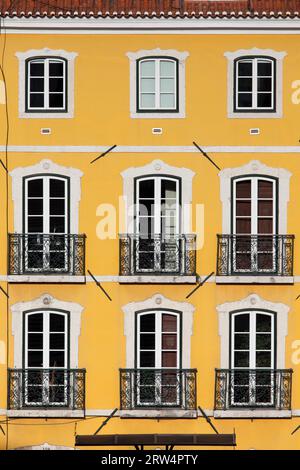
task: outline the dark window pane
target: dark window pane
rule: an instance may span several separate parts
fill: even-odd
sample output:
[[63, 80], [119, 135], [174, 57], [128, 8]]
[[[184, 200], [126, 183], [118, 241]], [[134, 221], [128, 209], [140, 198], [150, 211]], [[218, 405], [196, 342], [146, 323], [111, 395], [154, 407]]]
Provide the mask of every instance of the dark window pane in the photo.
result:
[[50, 217], [50, 233], [65, 233], [65, 221], [64, 217]]
[[42, 94], [30, 94], [30, 107], [33, 108], [43, 108], [44, 106], [44, 95]]
[[241, 219], [237, 218], [236, 221], [236, 233], [239, 234], [247, 234], [251, 233], [251, 220], [250, 218], [246, 219]]
[[38, 269], [43, 267], [43, 254], [42, 252], [38, 252], [34, 251], [32, 252], [28, 252], [27, 255], [27, 265], [28, 269]]
[[49, 75], [52, 76], [63, 76], [63, 62], [57, 62], [51, 61], [49, 64]]
[[28, 337], [28, 349], [43, 349], [43, 336], [42, 334], [34, 333], [30, 334], [29, 332]]
[[271, 76], [272, 74], [272, 64], [273, 63], [264, 61], [266, 62], [259, 61], [257, 66], [258, 72], [258, 76]]
[[249, 387], [245, 386], [235, 386], [233, 392], [233, 402], [236, 403], [241, 403], [245, 404], [249, 403], [250, 398]]
[[65, 181], [63, 180], [52, 178], [50, 180], [50, 197], [64, 197], [65, 195]]
[[161, 198], [165, 199], [166, 198], [176, 198], [176, 182], [171, 180], [162, 180], [161, 183]]
[[155, 367], [155, 352], [140, 351], [140, 367]]
[[250, 62], [245, 62], [242, 61], [238, 62], [238, 75], [241, 76], [252, 76], [252, 63]]
[[234, 319], [235, 329], [234, 327], [235, 332], [249, 332], [249, 314], [241, 314], [235, 316]]
[[139, 215], [142, 216], [154, 216], [154, 199], [147, 200], [145, 199], [140, 199], [139, 202]]
[[153, 334], [141, 334], [140, 337], [140, 348], [141, 350], [148, 349], [155, 349], [155, 335]]
[[258, 93], [258, 107], [264, 107], [271, 108], [272, 106], [272, 95], [271, 93], [265, 94], [267, 93]]
[[271, 332], [271, 315], [257, 314], [256, 319], [256, 330], [259, 332]]
[[234, 367], [249, 367], [249, 353], [247, 352], [238, 351], [234, 352]]
[[261, 234], [272, 234], [273, 232], [273, 219], [258, 219], [258, 233]]
[[164, 314], [162, 316], [162, 331], [165, 332], [176, 332], [177, 330], [177, 317], [176, 315]]
[[271, 365], [271, 352], [256, 352], [256, 367], [270, 367]]
[[239, 350], [248, 350], [249, 348], [249, 334], [235, 334], [234, 339], [234, 349]]
[[35, 179], [31, 180], [28, 180], [28, 196], [31, 197], [42, 197], [43, 195], [43, 180], [41, 179]]
[[43, 352], [41, 351], [28, 351], [28, 367], [43, 367]]
[[273, 270], [274, 268], [274, 258], [273, 253], [258, 253], [257, 258], [257, 265], [259, 270]]
[[65, 213], [65, 200], [63, 199], [50, 199], [50, 214], [53, 215], [64, 215]]
[[26, 401], [33, 404], [36, 403], [42, 403], [43, 397], [43, 388], [39, 386], [36, 386], [32, 385], [34, 386], [28, 386], [26, 389]]
[[139, 182], [139, 197], [142, 198], [154, 198], [154, 180], [144, 180]]
[[30, 75], [33, 76], [38, 76], [43, 77], [44, 75], [44, 63], [42, 63], [30, 62]]
[[273, 214], [273, 201], [258, 201], [258, 215], [261, 216], [272, 216]]
[[273, 182], [264, 180], [259, 180], [258, 185], [258, 197], [261, 198], [272, 198], [273, 196]]
[[236, 204], [236, 215], [239, 216], [251, 216], [251, 201], [237, 201]]
[[258, 78], [258, 91], [271, 91], [272, 89], [272, 82], [271, 78]]
[[28, 199], [28, 214], [31, 215], [42, 215], [43, 213], [43, 199]]
[[162, 352], [162, 367], [177, 367], [177, 352]]
[[240, 181], [236, 183], [236, 197], [239, 198], [251, 198], [251, 180], [247, 180], [245, 181]]
[[65, 317], [66, 316], [62, 315], [51, 313], [50, 316], [50, 330], [51, 332], [55, 332], [64, 331], [65, 327]]
[[256, 337], [256, 349], [259, 350], [270, 350], [271, 348], [271, 334], [257, 334]]
[[42, 78], [31, 78], [30, 83], [30, 91], [39, 92], [43, 92], [44, 90], [44, 79]]
[[43, 232], [43, 217], [35, 217], [32, 216], [28, 217], [28, 232]]
[[150, 332], [155, 331], [155, 314], [146, 314], [140, 316], [140, 331]]
[[153, 234], [154, 232], [154, 217], [140, 217], [139, 220], [139, 233], [141, 236], [148, 237], [149, 234]]
[[248, 93], [238, 93], [238, 107], [243, 108], [251, 108], [252, 106], [252, 94]]
[[162, 337], [162, 348], [165, 349], [176, 349], [177, 347], [177, 335], [175, 334], [163, 334]]
[[64, 333], [53, 333], [51, 334], [50, 335], [50, 349], [54, 350], [59, 349], [64, 349], [65, 347], [65, 337]]
[[239, 254], [241, 253], [237, 253], [236, 256], [236, 269], [239, 270], [250, 270], [251, 268], [251, 254], [245, 253]]
[[64, 101], [63, 94], [60, 94], [52, 93], [50, 94], [49, 95], [49, 107], [52, 108], [63, 108], [64, 104]]
[[37, 314], [32, 314], [28, 315], [28, 331], [31, 332], [42, 332], [43, 330], [43, 314], [41, 313], [35, 313]]
[[64, 351], [50, 351], [49, 366], [52, 367], [64, 367], [65, 365]]
[[252, 79], [250, 78], [239, 78], [238, 83], [238, 90], [241, 91], [252, 91]]
[[261, 387], [257, 386], [255, 391], [256, 393], [256, 403], [271, 403], [272, 401], [272, 391], [270, 387]]
[[139, 388], [139, 401], [142, 403], [150, 403], [150, 404], [155, 402], [155, 388], [154, 386], [150, 386], [146, 387], [142, 386], [140, 387]]
[[[63, 92], [63, 79], [61, 78], [50, 78], [49, 85], [49, 91], [52, 92]], [[263, 90], [265, 90], [264, 88]]]

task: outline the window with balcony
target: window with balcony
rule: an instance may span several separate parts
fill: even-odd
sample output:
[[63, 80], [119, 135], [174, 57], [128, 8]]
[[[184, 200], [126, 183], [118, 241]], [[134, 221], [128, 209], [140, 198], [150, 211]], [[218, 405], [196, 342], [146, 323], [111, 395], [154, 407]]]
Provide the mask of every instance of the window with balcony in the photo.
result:
[[[136, 342], [135, 369], [121, 369], [121, 377], [122, 389], [127, 391], [121, 398], [122, 409], [151, 408], [177, 408], [190, 409], [195, 407], [194, 397], [195, 375], [195, 370], [189, 369], [182, 369], [181, 352], [181, 314], [177, 312], [159, 310], [138, 313], [136, 319]], [[131, 382], [131, 387], [127, 387]]]
[[[274, 304], [264, 301], [257, 296], [252, 295], [242, 301], [231, 304], [227, 303], [218, 307], [221, 338], [221, 365], [226, 366], [216, 371], [215, 411], [244, 410], [276, 410], [288, 414], [291, 407], [291, 394], [292, 370], [284, 368], [285, 359], [284, 354], [288, 308], [281, 304]], [[238, 310], [230, 310], [236, 306], [246, 307]]]
[[[12, 307], [14, 318], [14, 330], [15, 340], [20, 340], [21, 344], [15, 344], [15, 368], [8, 369], [8, 386], [9, 410], [17, 415], [17, 410], [47, 410], [64, 409], [78, 411], [84, 411], [85, 378], [85, 370], [74, 367], [77, 363], [77, 326], [76, 322], [80, 321], [80, 313], [82, 308], [70, 303], [71, 311], [55, 308], [56, 301], [49, 296], [43, 296], [43, 299], [38, 299], [32, 302], [32, 306], [43, 303], [44, 308], [37, 308], [27, 311], [22, 311], [23, 304], [17, 304]], [[58, 302], [59, 306], [68, 306], [62, 302]], [[46, 303], [50, 307], [45, 307]]]
[[280, 233], [279, 228], [283, 226], [281, 218], [286, 216], [279, 211], [280, 199], [284, 197], [278, 188], [283, 185], [279, 178], [261, 175], [243, 175], [230, 178], [230, 198], [231, 204], [229, 217], [231, 224], [227, 225], [231, 233], [218, 235], [218, 251], [217, 276], [242, 276], [274, 276], [289, 277], [293, 276], [293, 264], [294, 236]]
[[15, 193], [21, 189], [22, 198], [20, 202], [23, 209], [22, 214], [18, 215], [22, 218], [21, 224], [16, 220], [21, 229], [21, 233], [9, 234], [9, 275], [49, 275], [84, 276], [85, 250], [85, 236], [70, 231], [75, 228], [74, 219], [77, 214], [70, 211], [74, 204], [72, 197], [74, 190], [72, 177], [62, 174], [33, 173], [19, 178], [21, 188], [15, 186]]

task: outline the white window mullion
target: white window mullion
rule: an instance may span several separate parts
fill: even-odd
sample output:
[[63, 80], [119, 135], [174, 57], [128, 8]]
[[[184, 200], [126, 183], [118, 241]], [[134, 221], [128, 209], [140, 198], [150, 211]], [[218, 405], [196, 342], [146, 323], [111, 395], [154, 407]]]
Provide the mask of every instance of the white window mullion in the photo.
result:
[[155, 351], [155, 368], [159, 368], [158, 369], [162, 368], [162, 312], [160, 311], [155, 313], [155, 318], [156, 332], [155, 337], [156, 335], [155, 346], [156, 350]]
[[45, 109], [49, 109], [49, 59], [47, 59], [45, 60], [44, 71], [44, 107]]
[[249, 343], [250, 348], [249, 367], [251, 369], [255, 369], [256, 367], [256, 312], [250, 312], [250, 316], [249, 314], [250, 320], [250, 333], [249, 337], [250, 345]]
[[160, 109], [160, 60], [155, 60], [155, 109]]

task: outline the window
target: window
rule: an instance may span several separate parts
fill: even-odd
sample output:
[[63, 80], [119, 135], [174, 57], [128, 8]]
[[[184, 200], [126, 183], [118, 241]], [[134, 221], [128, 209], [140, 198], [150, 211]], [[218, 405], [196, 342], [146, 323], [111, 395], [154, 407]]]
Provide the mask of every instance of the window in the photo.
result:
[[137, 405], [148, 405], [175, 406], [179, 405], [180, 394], [178, 392], [178, 372], [172, 372], [172, 369], [179, 369], [181, 361], [180, 349], [180, 315], [173, 312], [153, 311], [137, 314], [137, 339], [136, 364], [138, 369], [144, 369], [137, 374]]
[[269, 49], [263, 49], [253, 48], [248, 50], [243, 49], [232, 52], [225, 52], [224, 55], [227, 59], [227, 112], [229, 118], [280, 118], [283, 114], [283, 60], [287, 52], [280, 52]]
[[138, 105], [137, 107], [139, 112], [148, 111], [178, 111], [178, 62], [176, 59], [168, 58], [149, 58], [145, 59], [142, 59], [137, 62], [138, 71], [137, 75], [138, 79]]
[[276, 63], [274, 59], [265, 57], [247, 57], [238, 59], [235, 62], [235, 111], [267, 111], [271, 112], [275, 111], [276, 106], [275, 93], [276, 83], [275, 85]]
[[275, 363], [275, 314], [259, 311], [243, 312], [233, 313], [231, 319], [231, 369], [235, 371], [231, 375], [231, 405], [248, 406], [269, 406], [273, 404], [275, 400], [274, 393], [274, 377], [272, 373], [268, 372], [276, 368]]
[[28, 60], [26, 73], [27, 81], [26, 86], [27, 90], [26, 97], [26, 110], [33, 112], [34, 111], [67, 111], [67, 104], [66, 95], [67, 71], [66, 60], [52, 57], [54, 58], [40, 58]]
[[69, 325], [68, 314], [65, 312], [47, 310], [45, 311], [25, 312], [24, 353], [24, 368], [26, 371], [25, 380], [24, 401], [26, 405], [34, 406], [47, 405], [62, 406], [67, 403], [68, 398], [67, 393], [67, 384], [68, 376], [64, 369], [68, 369], [68, 339]]
[[174, 50], [168, 50], [154, 49], [152, 50], [142, 50], [135, 52], [129, 52], [126, 54], [129, 58], [130, 62], [130, 116], [133, 118], [185, 118], [185, 61], [189, 54], [186, 52], [181, 52]]

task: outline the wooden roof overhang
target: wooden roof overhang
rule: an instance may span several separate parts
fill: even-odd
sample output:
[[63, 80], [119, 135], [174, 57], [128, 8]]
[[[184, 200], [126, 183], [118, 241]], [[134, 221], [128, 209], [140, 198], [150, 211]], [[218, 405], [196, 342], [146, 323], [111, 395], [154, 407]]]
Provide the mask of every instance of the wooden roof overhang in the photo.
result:
[[227, 446], [236, 446], [236, 434], [112, 434], [110, 435], [77, 435], [75, 443], [76, 446], [133, 446], [136, 448], [143, 448], [143, 446], [158, 446], [163, 445], [170, 450], [175, 446]]

